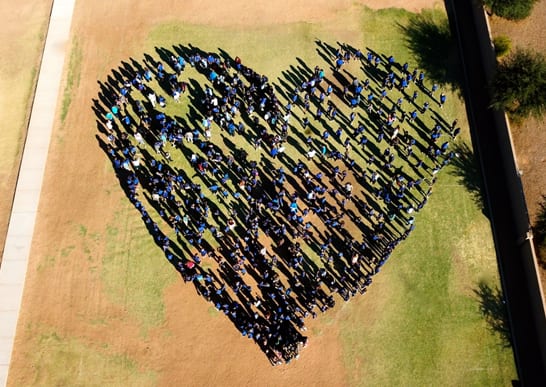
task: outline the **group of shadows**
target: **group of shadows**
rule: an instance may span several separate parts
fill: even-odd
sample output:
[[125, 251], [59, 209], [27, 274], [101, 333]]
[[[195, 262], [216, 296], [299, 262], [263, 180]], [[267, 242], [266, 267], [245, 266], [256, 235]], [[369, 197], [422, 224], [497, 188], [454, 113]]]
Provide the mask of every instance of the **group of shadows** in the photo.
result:
[[273, 365], [291, 362], [307, 343], [305, 319], [333, 307], [338, 296], [345, 301], [365, 291], [397, 245], [414, 229], [414, 216], [428, 200], [437, 172], [455, 156], [441, 140], [454, 138], [458, 129], [439, 115], [441, 104], [417, 72], [369, 49], [366, 54], [343, 43], [336, 47], [317, 41], [317, 51], [326, 68], [311, 68], [303, 61], [284, 72], [277, 85], [224, 51], [210, 54], [190, 45], [156, 49], [159, 59], [146, 54], [144, 61], [123, 62], [101, 86], [93, 107], [97, 117], [99, 145], [109, 157], [125, 193], [141, 215], [153, 239], [185, 281], [193, 283], [198, 293], [227, 316], [241, 333], [258, 344]]

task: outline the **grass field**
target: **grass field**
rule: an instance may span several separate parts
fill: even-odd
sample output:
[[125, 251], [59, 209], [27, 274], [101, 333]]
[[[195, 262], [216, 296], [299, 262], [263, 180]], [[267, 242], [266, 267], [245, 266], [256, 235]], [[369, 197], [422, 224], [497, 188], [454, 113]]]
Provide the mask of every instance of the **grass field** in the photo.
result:
[[[416, 231], [398, 252], [367, 295], [380, 299], [371, 316], [366, 307], [354, 309], [349, 305], [341, 320], [341, 334], [345, 341], [347, 364], [362, 364], [368, 356], [374, 360], [355, 376], [355, 383], [361, 379], [363, 385], [422, 385], [433, 384], [458, 385], [509, 385], [509, 380], [515, 377], [511, 350], [504, 347], [503, 337], [490, 329], [480, 311], [481, 298], [476, 295], [482, 280], [491, 287], [498, 287], [493, 247], [488, 235], [488, 222], [479, 212], [471, 198], [452, 176], [444, 174], [428, 207], [422, 212]], [[423, 382], [414, 384], [415, 379]]]
[[[516, 376], [511, 348], [505, 346], [505, 339], [488, 325], [487, 312], [495, 306], [480, 296], [480, 284], [493, 290], [499, 287], [499, 281], [489, 224], [480, 207], [460, 179], [461, 172], [450, 166], [442, 171], [428, 204], [419, 214], [414, 232], [396, 251], [377, 276], [366, 295], [338, 305], [310, 324], [310, 341], [319, 347], [304, 350], [300, 359], [283, 370], [266, 366], [265, 385], [294, 385], [295, 373], [311, 384], [320, 385], [320, 369], [305, 357], [328, 356], [330, 350], [340, 347], [340, 363], [344, 371], [330, 375], [331, 385], [508, 385]], [[176, 373], [164, 364], [203, 357], [211, 349], [175, 335], [171, 319], [173, 305], [182, 313], [204, 318], [191, 327], [200, 338], [210, 329], [219, 329], [214, 344], [228, 350], [230, 343], [241, 339], [232, 334], [233, 326], [189, 289], [173, 303], [171, 289], [181, 281], [154, 243], [136, 211], [120, 190], [106, 156], [96, 150], [91, 154], [103, 156], [90, 162], [97, 174], [109, 177], [110, 184], [99, 188], [97, 204], [89, 202], [90, 213], [101, 204], [114, 212], [99, 222], [74, 218], [61, 218], [54, 246], [47, 246], [36, 260], [36, 271], [32, 276], [37, 285], [27, 293], [27, 299], [40, 293], [51, 279], [63, 276], [63, 271], [80, 269], [85, 277], [63, 278], [77, 294], [89, 294], [85, 300], [61, 295], [57, 313], [67, 313], [67, 317], [51, 318], [39, 306], [22, 314], [17, 361], [12, 384], [133, 385], [168, 384], [167, 374]], [[216, 51], [220, 49], [240, 57], [255, 70], [268, 76], [275, 85], [286, 81], [287, 71], [298, 67], [298, 57], [310, 67], [323, 61], [317, 54], [317, 40], [333, 45], [341, 42], [395, 56], [398, 61], [418, 65], [406, 46], [401, 26], [407, 25], [412, 14], [402, 10], [373, 11], [356, 6], [326, 22], [270, 25], [259, 28], [220, 28], [169, 22], [153, 28], [142, 42], [131, 42], [131, 57], [140, 61], [144, 52], [158, 58], [156, 48], [189, 43], [204, 50]], [[95, 136], [90, 100], [80, 98], [83, 83], [94, 84], [98, 79], [85, 79], [93, 73], [79, 68], [86, 53], [86, 36], [80, 36], [73, 52], [60, 116], [64, 127], [75, 121], [69, 110], [83, 111], [85, 126], [79, 129], [82, 136]], [[255, 375], [229, 356], [213, 357], [209, 358], [212, 365], [202, 364], [194, 366], [221, 385], [253, 384]], [[447, 94], [450, 101], [443, 112], [448, 120], [457, 116], [465, 131], [458, 141], [468, 141], [464, 105], [452, 91]], [[57, 149], [76, 154], [75, 141], [65, 129], [57, 131]], [[263, 367], [262, 355], [247, 341], [239, 354]], [[188, 385], [202, 385], [197, 372], [181, 364], [178, 373], [189, 373]], [[75, 188], [84, 197], [93, 197], [93, 188], [83, 183]], [[319, 340], [332, 332], [335, 342], [330, 347]], [[96, 67], [129, 60], [109, 57]], [[107, 68], [103, 74], [96, 74], [103, 81], [109, 72]], [[436, 18], [443, 14], [443, 10], [435, 10]], [[84, 310], [77, 303], [87, 303]]]

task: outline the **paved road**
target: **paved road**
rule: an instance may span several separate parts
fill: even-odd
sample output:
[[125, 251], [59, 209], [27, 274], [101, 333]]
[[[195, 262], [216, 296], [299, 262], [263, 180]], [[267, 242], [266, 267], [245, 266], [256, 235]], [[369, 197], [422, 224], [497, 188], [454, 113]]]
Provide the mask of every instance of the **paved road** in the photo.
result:
[[50, 140], [54, 121], [67, 45], [75, 0], [54, 0], [34, 100], [15, 192], [14, 201], [10, 218], [0, 272], [0, 386], [6, 386], [23, 292], [34, 228]]
[[510, 317], [516, 364], [520, 380], [523, 385], [539, 385], [546, 386], [546, 369], [540, 342], [540, 333], [533, 314], [533, 307], [526, 283], [534, 280], [527, 277], [518, 242], [521, 237], [516, 228], [517, 221], [512, 210], [513, 206], [509, 194], [509, 186], [503, 166], [499, 132], [496, 126], [493, 113], [488, 107], [490, 100], [488, 95], [485, 68], [478, 43], [478, 31], [474, 22], [472, 11], [475, 1], [471, 0], [446, 0], [446, 5], [455, 34], [460, 46], [465, 76], [464, 90], [474, 147], [482, 165], [486, 190], [502, 282]]

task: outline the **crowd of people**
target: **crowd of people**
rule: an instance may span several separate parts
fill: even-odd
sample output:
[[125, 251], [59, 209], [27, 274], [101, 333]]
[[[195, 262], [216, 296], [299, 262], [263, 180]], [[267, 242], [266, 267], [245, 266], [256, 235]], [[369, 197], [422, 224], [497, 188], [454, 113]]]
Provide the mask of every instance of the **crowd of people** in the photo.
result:
[[[245, 65], [243, 61], [181, 46], [172, 53], [162, 49], [159, 62], [150, 57], [142, 64], [138, 63], [115, 74], [101, 92], [100, 129], [105, 134], [102, 143], [131, 202], [135, 205], [158, 246], [186, 280], [193, 283], [200, 294], [230, 319], [242, 335], [258, 343], [274, 365], [292, 361], [307, 343], [305, 320], [333, 307], [338, 296], [343, 300], [366, 291], [376, 273], [415, 226], [415, 215], [427, 202], [438, 172], [457, 155], [448, 146], [460, 132], [456, 119], [449, 125], [439, 113], [447, 100], [436, 84], [426, 87], [425, 73], [388, 57], [341, 46], [336, 50], [321, 44], [331, 76], [322, 68], [302, 66], [284, 82], [284, 89], [276, 88], [267, 78]], [[190, 115], [180, 118], [178, 104], [189, 106]], [[352, 75], [351, 68], [359, 68], [359, 75]]]

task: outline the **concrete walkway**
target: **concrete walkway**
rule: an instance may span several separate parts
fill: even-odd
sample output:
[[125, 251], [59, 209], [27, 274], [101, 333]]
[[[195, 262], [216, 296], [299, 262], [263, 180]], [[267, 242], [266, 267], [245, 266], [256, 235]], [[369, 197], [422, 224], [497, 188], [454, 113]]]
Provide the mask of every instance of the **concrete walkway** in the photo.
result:
[[24, 286], [39, 200], [48, 152], [55, 116], [75, 0], [54, 0], [42, 60], [38, 81], [19, 173], [0, 272], [0, 386], [6, 385]]

